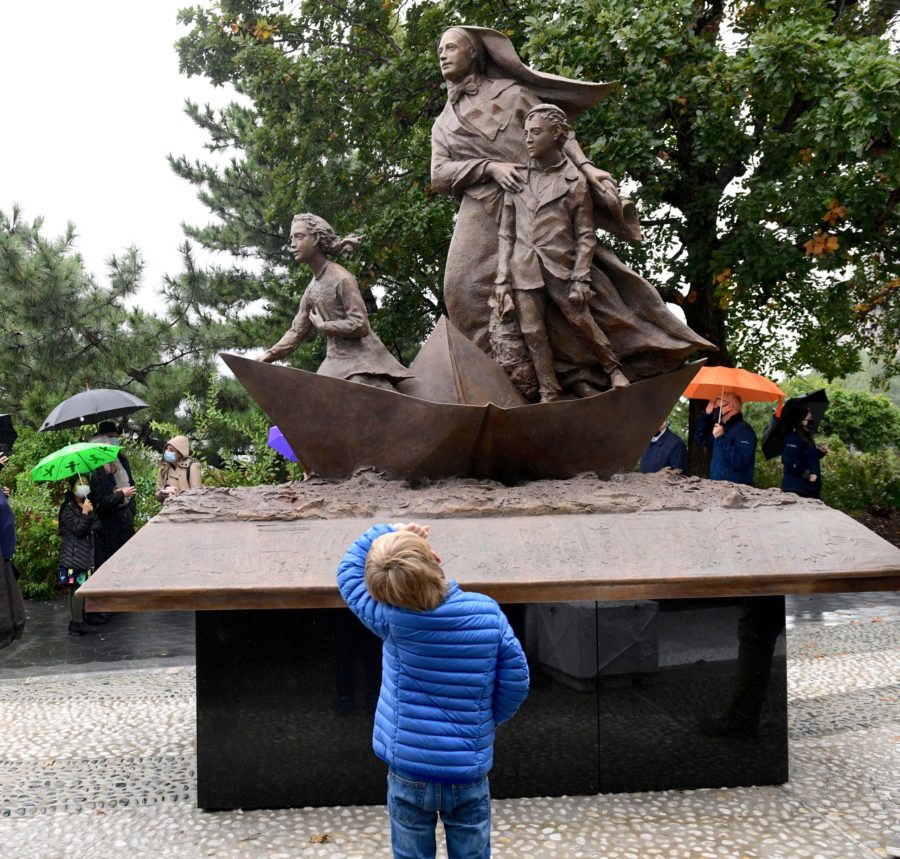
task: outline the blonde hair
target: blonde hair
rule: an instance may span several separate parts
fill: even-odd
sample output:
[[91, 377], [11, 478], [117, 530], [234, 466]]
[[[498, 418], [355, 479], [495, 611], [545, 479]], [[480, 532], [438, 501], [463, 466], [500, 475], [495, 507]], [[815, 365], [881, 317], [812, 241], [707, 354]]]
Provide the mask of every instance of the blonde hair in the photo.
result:
[[310, 231], [319, 249], [327, 256], [331, 257], [354, 251], [358, 248], [362, 237], [354, 234], [341, 237], [337, 235], [334, 229], [323, 217], [310, 213], [300, 213], [293, 216], [292, 223], [299, 221]]
[[409, 531], [397, 531], [381, 535], [373, 543], [367, 556], [365, 568], [365, 583], [368, 591], [374, 599], [387, 604], [417, 611], [431, 610], [442, 604], [447, 594], [448, 584], [429, 544], [425, 539]]

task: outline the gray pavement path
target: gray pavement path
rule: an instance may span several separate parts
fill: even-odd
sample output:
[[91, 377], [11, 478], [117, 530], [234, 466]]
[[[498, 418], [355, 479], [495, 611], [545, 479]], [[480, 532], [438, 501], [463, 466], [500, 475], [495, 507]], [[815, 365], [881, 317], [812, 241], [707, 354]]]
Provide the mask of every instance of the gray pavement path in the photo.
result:
[[123, 670], [135, 667], [151, 668], [178, 665], [194, 665], [194, 616], [192, 612], [151, 612], [111, 614], [106, 624], [95, 627], [97, 634], [77, 636], [68, 634], [69, 615], [66, 599], [62, 597], [49, 602], [26, 600], [26, 629], [22, 639], [0, 653], [0, 679], [32, 677], [74, 670], [81, 672]]
[[[387, 859], [390, 855], [387, 818], [384, 806], [207, 813], [196, 810], [193, 627], [191, 614], [116, 615], [97, 637], [68, 637], [65, 604], [30, 605], [26, 638], [0, 654], [0, 855], [5, 859], [191, 857], [331, 857], [335, 859]], [[794, 597], [788, 603], [788, 670], [791, 752], [791, 779], [785, 786], [495, 801], [492, 854], [499, 859], [590, 857], [594, 859], [694, 859], [871, 859], [885, 856], [900, 832], [900, 593]]]

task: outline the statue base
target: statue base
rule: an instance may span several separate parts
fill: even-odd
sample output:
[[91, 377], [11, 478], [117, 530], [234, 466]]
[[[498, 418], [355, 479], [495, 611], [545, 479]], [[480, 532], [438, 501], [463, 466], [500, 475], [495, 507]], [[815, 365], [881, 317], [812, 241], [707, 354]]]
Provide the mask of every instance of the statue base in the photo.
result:
[[380, 680], [380, 644], [343, 606], [335, 584], [335, 569], [345, 549], [373, 521], [427, 521], [449, 577], [499, 600], [525, 648], [532, 673], [531, 692], [518, 716], [498, 730], [492, 783], [494, 796], [533, 796], [782, 783], [788, 776], [783, 594], [897, 589], [900, 585], [900, 551], [845, 515], [798, 496], [665, 473], [600, 480], [594, 474], [512, 488], [490, 481], [454, 480], [410, 486], [366, 471], [338, 484], [316, 479], [281, 486], [192, 490], [173, 499], [81, 588], [88, 611], [195, 610], [197, 635], [198, 804], [207, 809], [384, 803], [384, 766], [371, 752], [372, 714]]
[[[751, 599], [777, 620], [779, 631], [768, 652], [769, 666], [756, 681], [763, 709], [750, 727], [736, 726], [732, 736], [709, 736], [704, 724], [727, 712], [739, 675], [739, 621], [749, 601], [740, 599], [518, 604], [503, 607], [529, 658], [532, 688], [518, 715], [497, 730], [491, 792], [495, 798], [573, 795], [785, 783], [788, 777], [787, 696], [783, 596]], [[387, 766], [372, 753], [372, 728], [381, 675], [381, 643], [345, 609], [197, 612], [198, 806], [207, 809], [384, 804]]]

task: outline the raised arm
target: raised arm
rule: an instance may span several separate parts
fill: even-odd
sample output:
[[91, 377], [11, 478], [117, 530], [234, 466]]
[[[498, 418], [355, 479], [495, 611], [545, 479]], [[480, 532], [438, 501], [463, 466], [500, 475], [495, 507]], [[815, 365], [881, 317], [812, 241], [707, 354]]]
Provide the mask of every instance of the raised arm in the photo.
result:
[[382, 638], [386, 637], [388, 628], [387, 617], [389, 607], [375, 600], [369, 593], [365, 584], [365, 563], [370, 548], [375, 539], [383, 534], [394, 530], [390, 525], [378, 524], [368, 529], [348, 550], [339, 565], [337, 575], [337, 585], [340, 593], [348, 607], [365, 626]]
[[269, 348], [259, 359], [265, 362], [273, 362], [293, 352], [297, 347], [309, 334], [312, 324], [309, 318], [310, 304], [307, 298], [308, 293], [306, 291], [301, 300], [299, 308], [290, 327], [275, 345]]

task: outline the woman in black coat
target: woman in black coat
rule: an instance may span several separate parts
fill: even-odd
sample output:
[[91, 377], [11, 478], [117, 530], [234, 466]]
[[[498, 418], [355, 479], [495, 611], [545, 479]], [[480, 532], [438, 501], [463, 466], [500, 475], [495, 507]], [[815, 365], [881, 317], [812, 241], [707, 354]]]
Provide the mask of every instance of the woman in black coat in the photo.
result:
[[782, 454], [784, 473], [780, 489], [805, 497], [818, 498], [821, 493], [821, 460], [827, 453], [827, 446], [817, 445], [812, 434], [813, 416], [808, 410], [794, 430], [787, 435]]
[[59, 533], [62, 539], [59, 574], [61, 585], [68, 588], [70, 618], [69, 633], [75, 635], [91, 634], [97, 631], [85, 619], [83, 599], [76, 595], [77, 590], [91, 575], [95, 567], [94, 557], [95, 545], [101, 525], [92, 503], [88, 498], [91, 488], [85, 475], [75, 475], [69, 479], [69, 486], [59, 512]]

